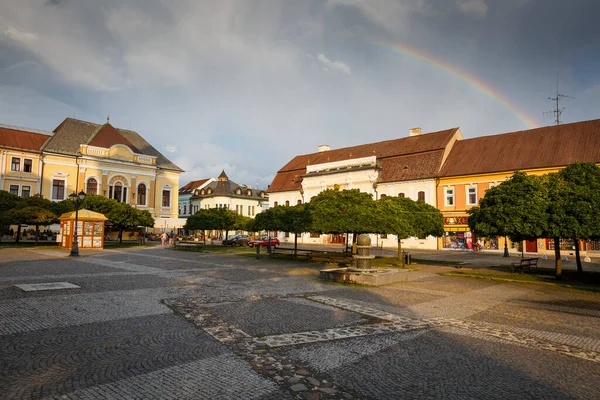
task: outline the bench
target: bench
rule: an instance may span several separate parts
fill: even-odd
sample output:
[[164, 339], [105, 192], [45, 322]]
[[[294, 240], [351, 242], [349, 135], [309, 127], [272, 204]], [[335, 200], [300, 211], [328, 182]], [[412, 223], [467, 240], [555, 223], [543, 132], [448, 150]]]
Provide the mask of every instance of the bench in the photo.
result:
[[539, 258], [525, 258], [518, 261], [520, 262], [515, 262], [511, 263], [512, 271], [514, 274], [515, 270], [515, 269], [519, 269], [521, 273], [525, 271], [526, 268], [529, 272], [531, 272], [531, 268], [532, 266], [537, 267]]
[[337, 259], [351, 259], [353, 258], [351, 253], [343, 252], [328, 251], [312, 250], [309, 258], [317, 257], [320, 258], [325, 258], [329, 260], [329, 262], [333, 262]]
[[195, 242], [176, 242], [174, 246], [174, 250], [196, 251], [201, 251], [204, 247], [204, 242], [197, 242], [193, 241]]
[[275, 254], [288, 255], [293, 258], [296, 257], [306, 257], [310, 259], [311, 257], [311, 252], [312, 251], [308, 250], [297, 249], [296, 253], [294, 253], [294, 249], [292, 248], [283, 248], [279, 247], [277, 248], [273, 248], [271, 252], [271, 254]]

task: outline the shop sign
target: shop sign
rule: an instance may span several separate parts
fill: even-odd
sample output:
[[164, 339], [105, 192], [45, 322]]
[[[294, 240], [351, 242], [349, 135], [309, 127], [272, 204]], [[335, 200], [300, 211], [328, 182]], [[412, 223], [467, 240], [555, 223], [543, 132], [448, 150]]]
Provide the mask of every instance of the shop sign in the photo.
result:
[[454, 216], [452, 217], [444, 217], [444, 224], [447, 225], [467, 225], [468, 221], [468, 216]]

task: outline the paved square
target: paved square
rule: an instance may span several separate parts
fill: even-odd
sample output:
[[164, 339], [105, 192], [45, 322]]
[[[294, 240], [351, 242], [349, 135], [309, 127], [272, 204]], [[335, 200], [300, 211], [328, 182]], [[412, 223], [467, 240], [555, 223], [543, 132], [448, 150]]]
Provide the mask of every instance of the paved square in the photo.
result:
[[53, 282], [51, 283], [25, 284], [19, 284], [15, 286], [22, 290], [27, 292], [34, 291], [55, 290], [68, 289], [77, 289], [81, 287], [67, 282]]
[[[428, 267], [409, 273], [409, 281], [378, 288], [369, 288], [326, 283], [316, 279], [320, 266], [288, 260], [260, 259], [227, 253], [189, 253], [157, 248], [97, 252], [77, 259], [68, 259], [62, 251], [0, 249], [0, 303], [0, 399], [366, 399], [563, 398], [600, 399], [600, 294], [538, 286], [438, 276], [443, 267]], [[25, 291], [14, 286], [65, 283], [76, 285], [78, 289]]]

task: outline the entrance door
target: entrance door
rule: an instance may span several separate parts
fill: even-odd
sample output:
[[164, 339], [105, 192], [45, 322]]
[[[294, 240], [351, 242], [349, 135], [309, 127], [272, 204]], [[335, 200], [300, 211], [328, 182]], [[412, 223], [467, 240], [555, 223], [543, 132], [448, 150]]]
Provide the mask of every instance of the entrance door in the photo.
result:
[[534, 253], [537, 252], [537, 241], [535, 240], [531, 241], [526, 241], [525, 251]]

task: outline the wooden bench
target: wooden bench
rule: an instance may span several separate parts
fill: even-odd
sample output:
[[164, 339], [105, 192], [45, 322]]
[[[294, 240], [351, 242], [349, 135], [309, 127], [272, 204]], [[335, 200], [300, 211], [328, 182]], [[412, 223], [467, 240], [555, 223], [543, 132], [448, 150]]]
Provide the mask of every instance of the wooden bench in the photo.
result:
[[176, 242], [174, 246], [174, 250], [196, 251], [201, 251], [204, 247], [204, 242], [197, 242], [193, 241], [195, 242]]
[[273, 248], [271, 252], [271, 254], [273, 254], [288, 255], [293, 258], [296, 257], [306, 257], [310, 259], [311, 257], [311, 252], [312, 251], [308, 250], [297, 249], [296, 253], [294, 253], [294, 249], [292, 248], [283, 248], [279, 247], [277, 248]]
[[524, 258], [519, 261], [520, 262], [515, 262], [511, 263], [512, 271], [514, 274], [515, 270], [515, 269], [519, 269], [521, 273], [525, 271], [526, 268], [529, 272], [531, 272], [531, 268], [532, 266], [537, 267], [539, 258]]

